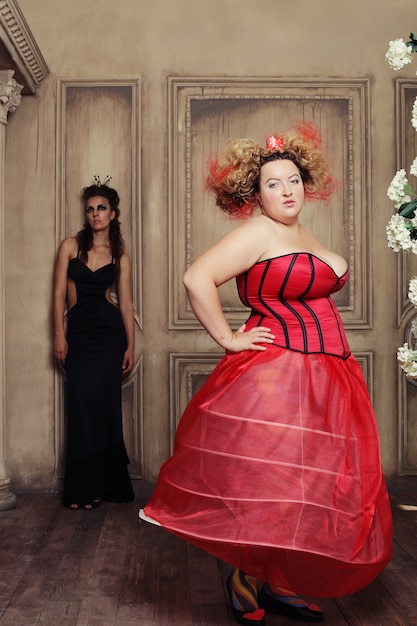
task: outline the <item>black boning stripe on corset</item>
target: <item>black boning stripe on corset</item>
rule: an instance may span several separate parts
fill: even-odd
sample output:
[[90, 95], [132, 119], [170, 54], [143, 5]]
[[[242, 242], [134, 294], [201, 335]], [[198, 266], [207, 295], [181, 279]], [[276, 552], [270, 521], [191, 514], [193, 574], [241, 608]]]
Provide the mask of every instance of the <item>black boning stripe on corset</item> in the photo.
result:
[[315, 323], [319, 339], [320, 345], [320, 351], [324, 353], [324, 341], [320, 323], [316, 315], [304, 299], [307, 294], [311, 288], [312, 284], [314, 283], [315, 269], [313, 260], [312, 255], [308, 255], [309, 260], [311, 269], [311, 276], [310, 281], [306, 289], [302, 295], [298, 299], [300, 303], [311, 316]]
[[286, 307], [297, 319], [300, 325], [302, 331], [303, 337], [304, 352], [308, 353], [308, 345], [307, 334], [304, 323], [301, 316], [289, 305], [288, 301], [284, 299], [283, 294], [291, 274], [294, 265], [299, 255], [295, 253], [288, 268], [286, 275], [278, 295], [278, 298], [282, 305]]
[[264, 300], [262, 296], [262, 288], [263, 284], [268, 272], [269, 267], [273, 259], [272, 259], [267, 262], [259, 285], [258, 292], [258, 296], [259, 300], [267, 310], [271, 313], [273, 317], [279, 321], [283, 329], [284, 334], [285, 338], [286, 348], [290, 350], [290, 346], [288, 330], [283, 320]]

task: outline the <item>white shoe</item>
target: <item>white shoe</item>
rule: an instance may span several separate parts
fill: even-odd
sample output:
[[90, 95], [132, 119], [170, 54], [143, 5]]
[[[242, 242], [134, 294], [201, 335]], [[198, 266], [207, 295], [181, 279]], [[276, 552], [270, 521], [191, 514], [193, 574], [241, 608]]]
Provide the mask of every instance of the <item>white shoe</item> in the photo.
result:
[[152, 518], [151, 518], [144, 513], [144, 509], [140, 509], [138, 515], [140, 519], [149, 523], [159, 526], [161, 526], [161, 524]]

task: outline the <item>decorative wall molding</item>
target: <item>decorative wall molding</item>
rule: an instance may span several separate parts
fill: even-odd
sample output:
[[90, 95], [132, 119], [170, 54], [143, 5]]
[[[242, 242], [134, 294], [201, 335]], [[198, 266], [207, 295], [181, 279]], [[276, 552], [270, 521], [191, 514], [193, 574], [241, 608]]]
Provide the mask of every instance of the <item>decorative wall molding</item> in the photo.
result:
[[[417, 79], [414, 80], [396, 79], [396, 152], [397, 170], [404, 168], [408, 174], [411, 165], [417, 153], [416, 137], [416, 133], [411, 125], [412, 111], [413, 105], [417, 95]], [[409, 282], [412, 276], [417, 275], [417, 255], [401, 252], [397, 254], [398, 260], [398, 276], [397, 307], [398, 329], [402, 326], [405, 318], [414, 307], [408, 298], [408, 288]]]
[[8, 113], [15, 111], [21, 100], [21, 95], [22, 85], [18, 84], [14, 78], [13, 79], [14, 71], [12, 70], [0, 70], [0, 124], [7, 124], [7, 119]]
[[[132, 262], [133, 299], [135, 310], [135, 367], [122, 385], [123, 423], [126, 444], [130, 460], [130, 473], [133, 478], [141, 477], [143, 465], [143, 354], [139, 350], [143, 325], [142, 296], [142, 282], [143, 277], [141, 188], [139, 156], [141, 152], [141, 80], [72, 80], [58, 79], [57, 87], [56, 224], [56, 243], [57, 247], [63, 238], [75, 235], [84, 223], [84, 214], [80, 198], [81, 188], [93, 183], [93, 175], [99, 175], [103, 180], [106, 175], [112, 176], [111, 184], [119, 193], [123, 237]], [[65, 380], [57, 367], [55, 373], [55, 439], [56, 477], [61, 478], [63, 474], [63, 458], [65, 434]]]
[[[415, 408], [417, 404], [417, 380], [407, 379], [402, 370], [398, 366], [398, 387], [399, 391], [398, 395], [399, 409], [399, 475], [417, 475], [417, 417]], [[417, 315], [414, 307], [410, 307], [408, 314], [403, 317], [403, 322], [405, 326], [403, 342], [407, 342], [410, 346], [414, 344], [412, 333], [412, 325], [413, 321], [417, 320]]]
[[16, 80], [22, 84], [23, 94], [35, 94], [37, 85], [49, 74], [49, 70], [24, 17], [17, 2], [13, 0], [0, 0], [0, 69], [13, 69], [16, 73]]
[[[143, 318], [143, 279], [141, 181], [141, 168], [138, 160], [141, 150], [141, 81], [117, 79], [101, 80], [75, 80], [57, 79], [57, 119], [56, 194], [57, 218], [56, 241], [57, 247], [63, 238], [77, 232], [84, 217], [78, 197], [82, 187], [92, 183], [94, 175], [112, 175], [112, 183], [117, 189], [121, 199], [120, 204], [123, 233], [127, 249], [132, 259], [133, 293], [137, 324], [142, 330]], [[89, 148], [84, 150], [79, 149], [81, 145]]]
[[[192, 311], [182, 285], [182, 275], [192, 261], [233, 226], [216, 212], [213, 201], [204, 191], [204, 178], [208, 162], [230, 136], [249, 136], [263, 143], [266, 133], [285, 129], [300, 119], [316, 123], [320, 128], [337, 180], [342, 182], [327, 208], [313, 206], [302, 214], [304, 223], [314, 222], [313, 230], [323, 242], [346, 257], [349, 264], [350, 280], [346, 288], [334, 296], [346, 328], [372, 328], [371, 310], [372, 276], [370, 269], [370, 195], [369, 84], [368, 79], [324, 80], [281, 80], [274, 78], [229, 78], [225, 79], [168, 77], [169, 103], [168, 123], [169, 135], [169, 184], [170, 328], [196, 330], [201, 328]], [[247, 310], [240, 304], [233, 284], [221, 287], [223, 309], [230, 323], [239, 326], [247, 315]]]
[[356, 351], [352, 353], [358, 362], [362, 370], [362, 372], [366, 382], [371, 402], [373, 405], [374, 391], [374, 353], [371, 351]]
[[172, 454], [175, 434], [181, 415], [192, 398], [211, 373], [223, 355], [219, 353], [170, 353], [169, 357], [170, 377], [170, 454]]
[[[398, 409], [399, 421], [398, 425], [399, 435], [399, 473], [403, 475], [417, 475], [417, 421], [415, 408], [417, 404], [417, 382], [407, 379], [398, 367]], [[416, 139], [416, 134], [411, 124], [413, 104], [417, 96], [417, 79], [396, 79], [396, 162], [397, 170], [404, 168], [408, 172], [417, 152]], [[403, 342], [408, 342], [410, 346], [414, 343], [411, 331], [411, 325], [416, 316], [414, 307], [408, 298], [408, 288], [410, 279], [417, 274], [417, 255], [399, 252], [397, 256], [397, 322], [398, 328], [403, 329]]]

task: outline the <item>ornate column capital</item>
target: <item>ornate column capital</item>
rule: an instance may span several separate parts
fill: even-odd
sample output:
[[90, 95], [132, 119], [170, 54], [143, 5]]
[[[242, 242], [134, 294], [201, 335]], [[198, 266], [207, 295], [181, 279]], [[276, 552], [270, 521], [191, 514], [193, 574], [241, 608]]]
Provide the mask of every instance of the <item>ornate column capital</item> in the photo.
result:
[[21, 101], [21, 92], [23, 88], [23, 85], [21, 85], [13, 78], [14, 74], [14, 70], [4, 70], [0, 72], [0, 124], [7, 125], [7, 116], [9, 112], [14, 112]]

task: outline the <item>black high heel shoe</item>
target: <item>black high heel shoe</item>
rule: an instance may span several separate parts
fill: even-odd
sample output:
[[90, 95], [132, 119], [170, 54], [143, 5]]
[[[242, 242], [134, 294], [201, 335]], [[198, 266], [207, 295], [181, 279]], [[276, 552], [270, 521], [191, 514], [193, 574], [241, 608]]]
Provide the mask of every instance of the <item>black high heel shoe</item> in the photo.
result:
[[238, 623], [247, 626], [265, 626], [265, 611], [259, 608], [253, 612], [243, 611], [236, 609], [233, 605], [233, 595], [232, 583], [233, 571], [228, 577], [226, 584], [228, 593], [229, 594], [230, 604], [234, 618]]
[[323, 612], [315, 605], [295, 606], [271, 596], [263, 587], [259, 590], [258, 598], [259, 606], [266, 610], [268, 613], [285, 616], [295, 621], [306, 622], [321, 622], [324, 618]]

